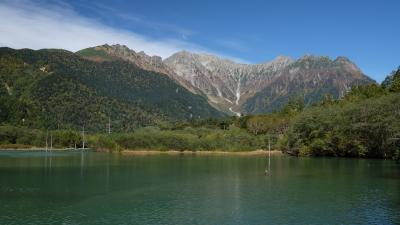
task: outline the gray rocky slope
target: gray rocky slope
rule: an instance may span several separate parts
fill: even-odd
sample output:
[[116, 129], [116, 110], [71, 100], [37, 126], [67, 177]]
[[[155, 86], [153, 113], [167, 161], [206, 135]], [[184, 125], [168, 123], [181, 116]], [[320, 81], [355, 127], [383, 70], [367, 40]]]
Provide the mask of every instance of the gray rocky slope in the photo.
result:
[[359, 69], [355, 64], [345, 57], [339, 57], [334, 60], [323, 56], [313, 56], [307, 55], [295, 60], [289, 57], [279, 56], [272, 61], [260, 64], [242, 64], [207, 54], [200, 54], [184, 51], [178, 52], [163, 60], [157, 56], [149, 56], [142, 52], [137, 53], [123, 45], [103, 45], [81, 51], [81, 55], [92, 60], [111, 60], [116, 58], [128, 61], [143, 69], [165, 74], [182, 86], [194, 93], [206, 96], [210, 104], [219, 110], [233, 114], [264, 113], [279, 109], [291, 99], [300, 96], [308, 103], [319, 101], [324, 95], [329, 94], [336, 98], [343, 96], [353, 85], [362, 85], [374, 82]]

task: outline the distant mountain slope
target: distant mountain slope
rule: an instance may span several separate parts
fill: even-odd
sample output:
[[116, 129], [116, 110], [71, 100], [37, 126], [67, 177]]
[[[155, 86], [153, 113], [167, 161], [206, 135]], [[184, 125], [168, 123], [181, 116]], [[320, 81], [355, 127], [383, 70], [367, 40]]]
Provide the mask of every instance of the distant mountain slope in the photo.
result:
[[89, 130], [104, 130], [110, 116], [115, 130], [129, 130], [136, 126], [150, 124], [155, 124], [171, 120], [181, 120], [196, 118], [218, 117], [223, 115], [208, 104], [206, 98], [192, 93], [183, 88], [167, 76], [159, 73], [142, 69], [131, 63], [119, 59], [90, 61], [83, 58], [79, 55], [63, 50], [43, 50], [35, 51], [27, 49], [17, 50], [6, 48], [0, 48], [0, 121], [15, 124], [22, 124], [38, 127], [54, 127], [59, 126], [76, 128], [85, 125]]
[[129, 62], [144, 70], [151, 71], [163, 74], [168, 76], [179, 84], [187, 89], [193, 93], [198, 94], [202, 94], [202, 92], [192, 85], [187, 81], [181, 77], [176, 75], [172, 69], [168, 66], [162, 62], [162, 58], [158, 56], [150, 56], [143, 52], [138, 52], [138, 53], [124, 45], [114, 44], [116, 45], [109, 45], [105, 44], [100, 46], [92, 47], [81, 50], [76, 53], [86, 59], [99, 62], [122, 60]]
[[350, 61], [343, 57], [338, 57], [335, 61], [325, 57], [306, 56], [297, 60], [282, 56], [278, 57], [274, 60], [266, 63], [253, 65], [236, 63], [232, 61], [205, 54], [197, 54], [184, 51], [179, 52], [164, 60], [164, 63], [174, 70], [176, 74], [188, 81], [194, 86], [201, 90], [208, 98], [210, 103], [224, 111], [228, 111], [246, 113], [262, 113], [278, 109], [293, 97], [298, 96], [304, 96], [306, 101], [310, 103], [319, 100], [324, 94], [330, 94], [337, 98], [341, 96], [354, 85], [360, 85], [375, 82], [362, 73], [359, 68]]
[[280, 71], [279, 74], [272, 82], [246, 101], [243, 105], [243, 109], [248, 113], [258, 113], [269, 112], [282, 107], [292, 98], [300, 96], [304, 98], [306, 104], [310, 104], [319, 100], [325, 95], [329, 94], [335, 98], [341, 97], [354, 86], [368, 84], [374, 81], [362, 73], [360, 69], [349, 60], [343, 57], [339, 57], [334, 60], [324, 57], [305, 56], [287, 66]]
[[171, 73], [173, 71], [169, 67], [165, 66], [162, 62], [162, 58], [158, 56], [149, 56], [142, 51], [142, 52], [137, 53], [126, 46], [117, 44], [115, 45], [108, 45], [106, 44], [98, 46], [88, 48], [75, 52], [79, 55], [85, 58], [90, 60], [102, 62], [107, 61], [112, 61], [122, 59], [131, 62], [141, 68], [151, 71], [167, 74]]
[[320, 100], [324, 95], [329, 94], [336, 98], [340, 97], [353, 86], [375, 82], [364, 75], [358, 67], [344, 56], [333, 60], [326, 57], [305, 56], [295, 61], [288, 57], [280, 56], [269, 62], [254, 65], [237, 63], [208, 54], [199, 54], [183, 51], [174, 54], [164, 60], [157, 56], [149, 56], [142, 52], [137, 53], [124, 45], [102, 45], [80, 51], [76, 53], [92, 61], [104, 62], [118, 60], [123, 60], [145, 70], [159, 72], [166, 75], [182, 86], [193, 93], [206, 96], [210, 104], [221, 111], [233, 114], [255, 114], [268, 112], [279, 109], [293, 97], [304, 97], [307, 104]]

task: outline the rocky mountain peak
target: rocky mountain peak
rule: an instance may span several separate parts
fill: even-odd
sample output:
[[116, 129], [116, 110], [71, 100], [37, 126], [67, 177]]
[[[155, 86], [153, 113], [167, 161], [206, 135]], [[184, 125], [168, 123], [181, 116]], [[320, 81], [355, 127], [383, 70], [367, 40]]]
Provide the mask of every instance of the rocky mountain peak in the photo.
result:
[[144, 51], [136, 52], [125, 45], [116, 44], [112, 45], [105, 44], [91, 48], [85, 49], [78, 52], [78, 54], [81, 54], [84, 58], [100, 61], [114, 60], [117, 59], [124, 60], [134, 64], [139, 67], [146, 70], [157, 72], [169, 75], [169, 74], [173, 73], [171, 69], [164, 64], [163, 64], [161, 56], [151, 56], [147, 55]]
[[[208, 97], [209, 101], [222, 110], [234, 113], [243, 112], [256, 112], [269, 110], [288, 100], [289, 96], [301, 94], [307, 90], [312, 94], [315, 88], [315, 96], [319, 96], [323, 86], [331, 85], [335, 86], [331, 88], [326, 87], [326, 90], [338, 97], [347, 91], [353, 84], [360, 83], [367, 83], [372, 81], [358, 70], [356, 66], [349, 60], [345, 58], [339, 58], [334, 61], [325, 56], [306, 55], [296, 60], [286, 56], [278, 56], [274, 60], [259, 64], [242, 64], [238, 63], [212, 55], [191, 53], [186, 51], [182, 51], [175, 54], [164, 60], [164, 63], [170, 67], [177, 75], [188, 81]], [[248, 101], [252, 101], [252, 106], [248, 106]]]
[[334, 61], [336, 62], [345, 63], [353, 63], [351, 60], [346, 57], [342, 56], [338, 56]]
[[278, 57], [272, 61], [261, 64], [245, 64], [237, 63], [228, 59], [220, 58], [216, 56], [208, 54], [202, 54], [190, 53], [185, 51], [172, 55], [163, 62], [173, 69], [177, 75], [181, 76], [193, 85], [203, 91], [204, 94], [208, 96], [210, 100], [217, 104], [220, 107], [233, 111], [239, 108], [244, 101], [273, 79], [277, 71], [293, 62], [291, 58], [282, 56]]
[[103, 45], [80, 51], [81, 56], [98, 61], [113, 60], [121, 59], [130, 62], [143, 69], [158, 72], [165, 74], [182, 86], [194, 93], [206, 96], [210, 104], [222, 111], [234, 114], [247, 113], [257, 113], [269, 111], [279, 108], [293, 96], [304, 96], [312, 101], [316, 101], [320, 97], [328, 93], [339, 98], [354, 85], [374, 82], [362, 73], [355, 64], [345, 57], [338, 57], [334, 60], [324, 56], [306, 55], [296, 60], [286, 56], [279, 56], [270, 61], [259, 64], [247, 64], [237, 63], [231, 60], [205, 53], [194, 53], [187, 51], [180, 51], [163, 60], [158, 56], [149, 56], [144, 51], [136, 52], [123, 45]]
[[338, 56], [340, 57], [337, 57], [334, 61], [336, 64], [345, 66], [346, 67], [349, 69], [360, 72], [361, 74], [361, 70], [356, 64], [346, 57], [342, 56]]
[[294, 60], [290, 57], [279, 55], [281, 56], [278, 56], [274, 59], [272, 61], [268, 61], [262, 64], [263, 67], [273, 69], [271, 70], [276, 71], [284, 67], [285, 67], [294, 62]]
[[327, 61], [331, 62], [332, 60], [327, 56], [318, 56], [310, 54], [307, 54], [303, 56], [298, 59], [297, 61], [301, 62], [302, 61]]
[[334, 60], [332, 61], [337, 65], [351, 66], [352, 67], [356, 70], [360, 70], [359, 69], [351, 60], [346, 57], [340, 56], [339, 56]]
[[294, 61], [291, 57], [286, 56], [282, 55], [280, 55], [278, 56], [271, 61], [268, 61], [262, 64], [269, 64], [273, 63], [275, 64], [290, 63]]

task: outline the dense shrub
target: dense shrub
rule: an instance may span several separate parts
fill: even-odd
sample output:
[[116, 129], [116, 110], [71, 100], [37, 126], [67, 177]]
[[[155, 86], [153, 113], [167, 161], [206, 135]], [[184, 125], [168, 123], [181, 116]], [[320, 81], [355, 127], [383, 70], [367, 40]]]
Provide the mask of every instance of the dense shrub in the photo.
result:
[[108, 135], [95, 135], [90, 138], [90, 145], [98, 149], [105, 149], [112, 150], [127, 149], [136, 150], [140, 149], [163, 150], [177, 150], [181, 151], [185, 150], [194, 151], [213, 151], [217, 150], [232, 151], [246, 151], [259, 149], [265, 147], [265, 136], [262, 135], [256, 136], [249, 133], [245, 130], [237, 128], [233, 126], [226, 130], [201, 128], [187, 128], [179, 130], [162, 130], [153, 127], [143, 128], [139, 129], [132, 133]]
[[370, 157], [394, 157], [399, 148], [400, 126], [400, 94], [396, 93], [355, 102], [349, 101], [322, 107], [320, 106], [307, 109], [294, 119], [287, 134], [288, 139], [286, 143], [289, 147], [284, 150], [300, 155], [327, 156]]
[[81, 146], [82, 138], [80, 133], [76, 131], [69, 130], [47, 131], [26, 128], [22, 127], [4, 126], [0, 126], [0, 144], [4, 147], [9, 144], [16, 144], [29, 146], [42, 147], [46, 147], [46, 138], [49, 147], [52, 140], [53, 144], [53, 147], [60, 148], [73, 147], [77, 146]]

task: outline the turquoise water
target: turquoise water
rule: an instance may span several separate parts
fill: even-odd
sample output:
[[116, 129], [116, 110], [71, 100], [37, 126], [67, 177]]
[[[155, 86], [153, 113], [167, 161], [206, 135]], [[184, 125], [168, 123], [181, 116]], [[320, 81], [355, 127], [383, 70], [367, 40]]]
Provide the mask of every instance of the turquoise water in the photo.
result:
[[89, 152], [85, 153], [75, 152], [48, 153], [42, 152], [0, 152], [0, 224], [400, 224], [400, 166], [389, 160], [373, 160], [321, 158], [316, 159], [276, 156], [272, 158], [271, 173], [268, 177], [264, 175], [267, 159], [257, 156], [142, 156], [136, 157], [113, 154]]

